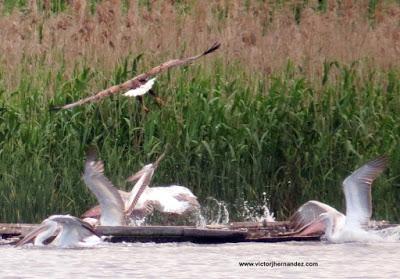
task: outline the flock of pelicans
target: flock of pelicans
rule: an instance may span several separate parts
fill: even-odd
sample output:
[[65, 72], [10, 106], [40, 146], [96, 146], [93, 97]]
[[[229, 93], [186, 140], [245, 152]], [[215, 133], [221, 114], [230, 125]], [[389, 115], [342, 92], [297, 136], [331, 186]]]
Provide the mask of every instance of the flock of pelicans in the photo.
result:
[[[176, 185], [160, 187], [149, 187], [154, 172], [165, 153], [158, 158], [156, 162], [146, 165], [139, 171], [126, 180], [130, 182], [136, 182], [131, 192], [117, 190], [104, 174], [104, 165], [102, 161], [96, 160], [96, 152], [91, 148], [87, 154], [83, 179], [86, 185], [97, 198], [99, 205], [92, 208], [83, 214], [82, 219], [68, 215], [53, 215], [42, 222], [42, 224], [29, 233], [15, 245], [18, 247], [31, 242], [37, 246], [50, 245], [60, 247], [92, 246], [102, 241], [101, 237], [95, 233], [94, 227], [98, 225], [111, 226], [123, 226], [131, 224], [135, 225], [134, 220], [151, 214], [155, 211], [167, 214], [182, 215], [200, 211], [200, 205], [196, 197], [188, 188]], [[294, 230], [292, 235], [303, 236], [322, 234], [329, 242], [365, 241], [382, 239], [379, 235], [367, 229], [372, 213], [371, 190], [372, 183], [386, 168], [389, 159], [385, 156], [380, 156], [364, 165], [355, 171], [343, 181], [343, 189], [346, 201], [346, 216], [330, 206], [321, 202], [312, 200], [305, 203], [292, 215], [291, 220]]]
[[[196, 197], [188, 188], [176, 185], [161, 187], [149, 187], [154, 173], [165, 153], [158, 158], [156, 162], [146, 165], [139, 171], [126, 180], [135, 184], [130, 192], [118, 190], [104, 174], [104, 163], [96, 159], [96, 153], [94, 149], [90, 149], [87, 153], [83, 178], [86, 185], [96, 197], [99, 205], [92, 208], [83, 214], [82, 219], [68, 215], [52, 215], [30, 232], [15, 245], [18, 247], [31, 242], [37, 246], [50, 245], [60, 247], [91, 246], [102, 241], [101, 237], [95, 233], [94, 227], [99, 225], [108, 226], [116, 226], [137, 225], [137, 221], [151, 214], [156, 211], [168, 215], [185, 216], [191, 213], [200, 211], [200, 205]], [[328, 241], [334, 242], [361, 241], [380, 237], [367, 229], [372, 214], [371, 187], [372, 183], [384, 170], [388, 163], [388, 158], [383, 155], [361, 166], [343, 181], [343, 190], [346, 200], [346, 216], [328, 205], [318, 201], [308, 201], [297, 210], [290, 219], [294, 230], [291, 235], [304, 236], [318, 234], [323, 234]], [[198, 55], [182, 59], [174, 59], [166, 62], [122, 84], [113, 86], [96, 94], [54, 109], [68, 109], [88, 103], [98, 101], [123, 89], [130, 89], [124, 96], [142, 98], [148, 91], [154, 98], [158, 98], [151, 89], [155, 81], [154, 76], [173, 67], [186, 65], [220, 48], [220, 43], [215, 43], [209, 49]]]
[[82, 219], [68, 215], [53, 215], [43, 221], [41, 225], [34, 229], [15, 245], [18, 247], [31, 242], [36, 246], [50, 245], [60, 247], [68, 247], [94, 245], [101, 241], [101, 237], [95, 233], [94, 226], [98, 225], [109, 226], [124, 226], [132, 224], [138, 218], [142, 218], [153, 213], [155, 211], [169, 215], [184, 216], [200, 210], [200, 205], [195, 195], [186, 187], [174, 185], [161, 187], [149, 187], [152, 178], [155, 170], [158, 166], [165, 153], [158, 158], [156, 162], [146, 165], [140, 170], [127, 179], [128, 182], [136, 182], [130, 193], [117, 189], [104, 174], [104, 165], [102, 161], [96, 160], [96, 153], [94, 149], [90, 149], [87, 153], [83, 178], [86, 185], [96, 197], [99, 205], [92, 208], [83, 214]]

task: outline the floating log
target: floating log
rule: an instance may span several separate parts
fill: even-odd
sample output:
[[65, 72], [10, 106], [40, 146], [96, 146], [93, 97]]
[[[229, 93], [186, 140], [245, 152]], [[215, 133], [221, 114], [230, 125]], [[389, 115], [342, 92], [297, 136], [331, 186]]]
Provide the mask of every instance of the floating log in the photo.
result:
[[[199, 228], [188, 226], [142, 226], [138, 227], [122, 226], [99, 226], [94, 229], [100, 235], [104, 235], [109, 242], [155, 242], [159, 243], [164, 242], [178, 242], [211, 243], [246, 242], [250, 241], [267, 242], [313, 240], [318, 238], [296, 237], [291, 237], [278, 235], [290, 230], [288, 222], [259, 223], [255, 222], [236, 222], [225, 225], [210, 225], [205, 228]], [[37, 224], [0, 224], [0, 235], [3, 240], [7, 239], [14, 242], [23, 237], [31, 230], [38, 226]], [[3, 242], [9, 244], [9, 241]]]
[[[100, 235], [104, 235], [109, 242], [154, 242], [158, 243], [171, 242], [215, 243], [256, 242], [273, 242], [296, 241], [318, 241], [321, 235], [307, 236], [298, 236], [291, 234], [293, 230], [287, 221], [280, 222], [236, 222], [224, 225], [209, 225], [205, 228], [199, 228], [188, 226], [142, 226], [138, 227], [122, 226], [99, 226], [94, 229]], [[24, 236], [31, 230], [38, 226], [37, 224], [0, 224], [0, 244], [10, 244], [14, 243]], [[380, 229], [397, 226], [386, 222], [373, 222], [370, 227], [373, 229]]]
[[217, 229], [206, 229], [184, 226], [146, 226], [138, 227], [116, 226], [98, 226], [95, 231], [101, 235], [107, 236], [109, 241], [114, 242], [159, 242], [186, 242], [188, 241], [196, 243], [215, 243], [238, 242], [246, 241], [247, 231], [243, 230]]
[[13, 236], [24, 236], [30, 231], [37, 226], [39, 225], [35, 224], [16, 224], [0, 223], [0, 237], [5, 238]]
[[276, 236], [252, 238], [250, 237], [246, 239], [249, 242], [272, 242], [270, 243], [277, 242], [298, 241], [319, 241], [321, 237], [322, 236], [316, 235], [314, 236]]

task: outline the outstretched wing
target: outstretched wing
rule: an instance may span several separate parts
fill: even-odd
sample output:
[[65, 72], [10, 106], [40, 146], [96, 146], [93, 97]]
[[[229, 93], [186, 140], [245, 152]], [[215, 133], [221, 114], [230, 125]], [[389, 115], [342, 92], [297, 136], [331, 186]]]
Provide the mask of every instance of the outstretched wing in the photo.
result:
[[78, 218], [70, 215], [53, 215], [48, 219], [52, 220], [65, 227], [67, 227], [71, 230], [74, 230], [77, 234], [80, 240], [82, 240], [87, 237], [94, 235], [100, 237], [97, 233], [89, 223], [85, 222]]
[[388, 158], [385, 156], [381, 156], [367, 163], [355, 171], [343, 181], [343, 189], [346, 200], [346, 223], [355, 226], [366, 226], [368, 223], [372, 214], [371, 186], [373, 182], [385, 169], [388, 163]]
[[198, 55], [182, 59], [176, 59], [168, 61], [151, 69], [150, 71], [141, 74], [132, 79], [125, 82], [121, 84], [113, 86], [109, 88], [99, 92], [96, 94], [80, 100], [76, 102], [59, 107], [53, 107], [52, 110], [66, 109], [70, 109], [87, 103], [99, 101], [111, 95], [116, 94], [122, 90], [127, 90], [134, 89], [139, 87], [150, 78], [167, 70], [171, 68], [179, 66], [186, 65], [206, 55], [215, 51], [220, 47], [220, 43], [214, 43], [211, 47], [202, 53]]
[[87, 156], [83, 178], [87, 186], [97, 198], [101, 208], [101, 216], [100, 221], [101, 225], [107, 225], [111, 226], [124, 225], [126, 224], [124, 210], [124, 205], [118, 191], [104, 175], [104, 166], [102, 161], [96, 161], [96, 154], [94, 149], [90, 149], [87, 154]]

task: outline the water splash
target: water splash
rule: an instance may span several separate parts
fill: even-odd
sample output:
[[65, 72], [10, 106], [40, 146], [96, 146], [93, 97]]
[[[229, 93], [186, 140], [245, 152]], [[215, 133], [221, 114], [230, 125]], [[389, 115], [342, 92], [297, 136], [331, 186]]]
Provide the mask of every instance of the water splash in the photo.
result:
[[146, 225], [147, 218], [145, 217], [147, 216], [140, 218], [139, 217], [129, 218], [129, 225], [132, 226], [141, 226]]
[[213, 197], [207, 197], [204, 204], [202, 207], [202, 217], [204, 218], [204, 222], [211, 225], [225, 225], [229, 223], [229, 211], [228, 211], [226, 203], [224, 201], [220, 201], [216, 199]]
[[[230, 213], [228, 210], [228, 205], [223, 201], [218, 200], [213, 197], [208, 197], [202, 204], [201, 209], [190, 214], [180, 218], [179, 222], [166, 218], [161, 213], [155, 212], [146, 218], [136, 218], [131, 221], [131, 225], [140, 226], [153, 224], [164, 225], [194, 225], [200, 228], [204, 228], [208, 225], [227, 225], [230, 221]], [[254, 206], [244, 200], [242, 204], [236, 204], [241, 210], [240, 215], [240, 219], [245, 221], [260, 222], [275, 222], [274, 214], [269, 210], [269, 200], [265, 191], [263, 194], [263, 202]]]
[[242, 207], [242, 211], [241, 216], [243, 220], [257, 222], [275, 222], [275, 220], [274, 213], [270, 211], [269, 206], [269, 198], [268, 200], [267, 195], [264, 191], [263, 194], [263, 200], [262, 204], [252, 205], [247, 201], [243, 201]]
[[400, 239], [400, 226], [393, 226], [395, 227], [390, 227], [374, 231], [374, 235], [375, 234], [383, 238], [384, 240], [389, 241], [399, 241]]
[[195, 214], [196, 222], [195, 226], [198, 228], [205, 228], [207, 224], [206, 218], [203, 215], [201, 211], [202, 210], [198, 210]]

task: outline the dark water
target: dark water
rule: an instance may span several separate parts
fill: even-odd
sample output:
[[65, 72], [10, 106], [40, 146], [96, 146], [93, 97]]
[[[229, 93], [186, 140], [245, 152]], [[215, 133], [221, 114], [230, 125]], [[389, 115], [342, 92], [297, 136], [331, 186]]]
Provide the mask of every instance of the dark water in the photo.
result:
[[[400, 278], [400, 242], [330, 244], [323, 242], [289, 242], [287, 243], [245, 243], [235, 244], [201, 245], [186, 243], [158, 244], [151, 243], [141, 244], [113, 244], [105, 243], [96, 248], [74, 249], [36, 248], [32, 247], [22, 248], [14, 248], [10, 246], [0, 246], [1, 262], [1, 278], [300, 278], [336, 278], [341, 277], [364, 278]], [[304, 266], [262, 266], [244, 267], [239, 266], [239, 262], [262, 263], [293, 264], [297, 262]], [[308, 263], [316, 266], [305, 266]]]

